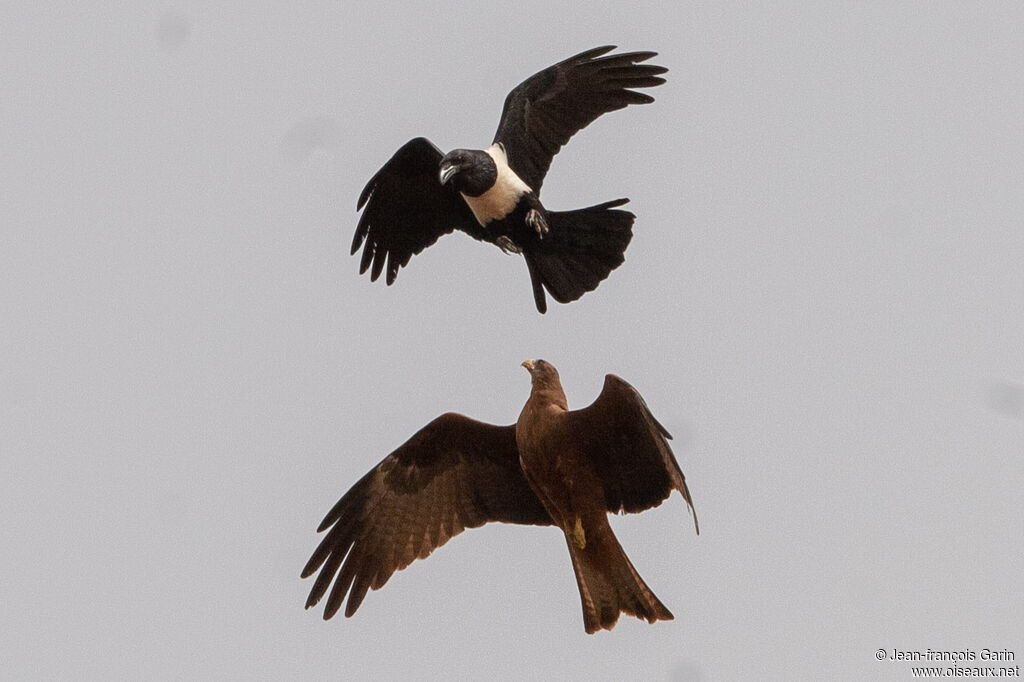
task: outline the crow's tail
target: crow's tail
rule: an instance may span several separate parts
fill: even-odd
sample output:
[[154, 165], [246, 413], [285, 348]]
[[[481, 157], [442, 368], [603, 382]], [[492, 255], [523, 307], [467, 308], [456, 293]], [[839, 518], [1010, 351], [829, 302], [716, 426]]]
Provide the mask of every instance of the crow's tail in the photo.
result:
[[631, 212], [614, 208], [627, 203], [629, 199], [620, 199], [589, 207], [570, 211], [547, 211], [549, 231], [535, 248], [530, 249], [525, 255], [530, 274], [537, 309], [542, 313], [546, 312], [545, 288], [559, 303], [572, 302], [593, 289], [624, 261], [624, 252], [632, 238], [632, 227], [635, 217]]

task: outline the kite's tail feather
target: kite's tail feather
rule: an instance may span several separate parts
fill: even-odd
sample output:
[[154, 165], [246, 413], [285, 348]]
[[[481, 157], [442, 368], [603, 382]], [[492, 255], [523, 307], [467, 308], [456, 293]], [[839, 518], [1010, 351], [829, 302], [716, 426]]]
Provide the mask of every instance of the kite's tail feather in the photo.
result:
[[605, 518], [602, 524], [584, 533], [567, 532], [566, 536], [581, 597], [586, 633], [593, 633], [601, 629], [612, 630], [621, 612], [652, 622], [659, 620], [673, 620], [673, 615], [659, 600], [641, 578], [620, 546]]
[[620, 199], [589, 207], [570, 211], [547, 211], [549, 231], [540, 241], [537, 247], [526, 254], [538, 310], [546, 311], [542, 284], [556, 301], [564, 304], [577, 299], [593, 289], [624, 261], [624, 253], [632, 237], [632, 227], [635, 217], [631, 212], [614, 208], [627, 203], [629, 199]]

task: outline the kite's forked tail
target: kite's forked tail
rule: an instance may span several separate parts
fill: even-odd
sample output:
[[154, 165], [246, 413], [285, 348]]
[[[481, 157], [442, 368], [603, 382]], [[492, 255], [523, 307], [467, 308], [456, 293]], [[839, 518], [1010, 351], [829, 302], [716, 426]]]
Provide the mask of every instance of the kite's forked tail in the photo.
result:
[[660, 620], [672, 620], [673, 616], [643, 581], [620, 546], [606, 518], [602, 515], [600, 519], [596, 519], [585, 532], [578, 521], [575, 529], [566, 530], [566, 537], [581, 597], [586, 633], [594, 633], [601, 629], [613, 629], [621, 612], [646, 620], [650, 623]]
[[542, 313], [546, 311], [544, 288], [560, 303], [568, 303], [595, 289], [602, 280], [624, 261], [624, 253], [632, 236], [632, 227], [635, 217], [631, 212], [614, 208], [627, 203], [629, 199], [620, 199], [589, 207], [570, 211], [546, 211], [549, 230], [534, 248], [525, 254], [531, 278], [537, 308]]

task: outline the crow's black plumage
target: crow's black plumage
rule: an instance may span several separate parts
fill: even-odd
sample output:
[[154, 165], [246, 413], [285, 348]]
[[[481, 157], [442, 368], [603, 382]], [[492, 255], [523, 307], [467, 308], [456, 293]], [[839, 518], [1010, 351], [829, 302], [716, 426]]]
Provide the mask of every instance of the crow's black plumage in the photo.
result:
[[631, 238], [634, 214], [618, 208], [629, 200], [620, 199], [573, 211], [548, 211], [540, 202], [539, 193], [554, 154], [576, 133], [604, 113], [654, 100], [650, 95], [634, 90], [664, 84], [665, 67], [642, 63], [655, 56], [655, 52], [637, 52], [607, 55], [615, 46], [606, 46], [588, 50], [543, 70], [522, 82], [507, 96], [493, 144], [486, 150], [456, 149], [445, 155], [426, 138], [415, 138], [400, 148], [366, 185], [356, 207], [362, 212], [352, 243], [353, 255], [362, 247], [360, 274], [369, 269], [372, 281], [385, 271], [387, 284], [393, 284], [399, 268], [443, 235], [458, 229], [479, 240], [494, 243], [507, 252], [522, 253], [527, 263], [538, 311], [546, 312], [545, 288], [557, 302], [568, 303], [591, 291], [624, 260], [623, 254]]

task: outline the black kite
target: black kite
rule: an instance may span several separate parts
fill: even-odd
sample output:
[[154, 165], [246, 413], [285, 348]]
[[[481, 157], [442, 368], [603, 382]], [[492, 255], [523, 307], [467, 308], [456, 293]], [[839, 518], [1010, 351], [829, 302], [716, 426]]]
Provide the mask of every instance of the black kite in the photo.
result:
[[674, 490], [679, 491], [696, 517], [683, 474], [668, 444], [669, 434], [654, 417], [637, 391], [622, 379], [608, 374], [599, 397], [585, 409], [570, 412], [554, 366], [542, 360], [524, 362], [532, 377], [532, 392], [515, 426], [492, 426], [452, 412], [438, 417], [384, 459], [351, 488], [327, 514], [317, 531], [328, 531], [302, 571], [304, 578], [320, 570], [306, 603], [307, 609], [317, 604], [334, 582], [324, 609], [324, 619], [332, 618], [348, 595], [345, 616], [353, 616], [370, 588], [380, 589], [394, 572], [427, 555], [463, 530], [492, 521], [539, 525], [557, 525], [565, 535], [582, 599], [585, 629], [589, 633], [614, 627], [621, 612], [653, 622], [673, 617], [638, 575], [619, 544], [607, 520], [607, 512], [634, 513], [659, 505]]

